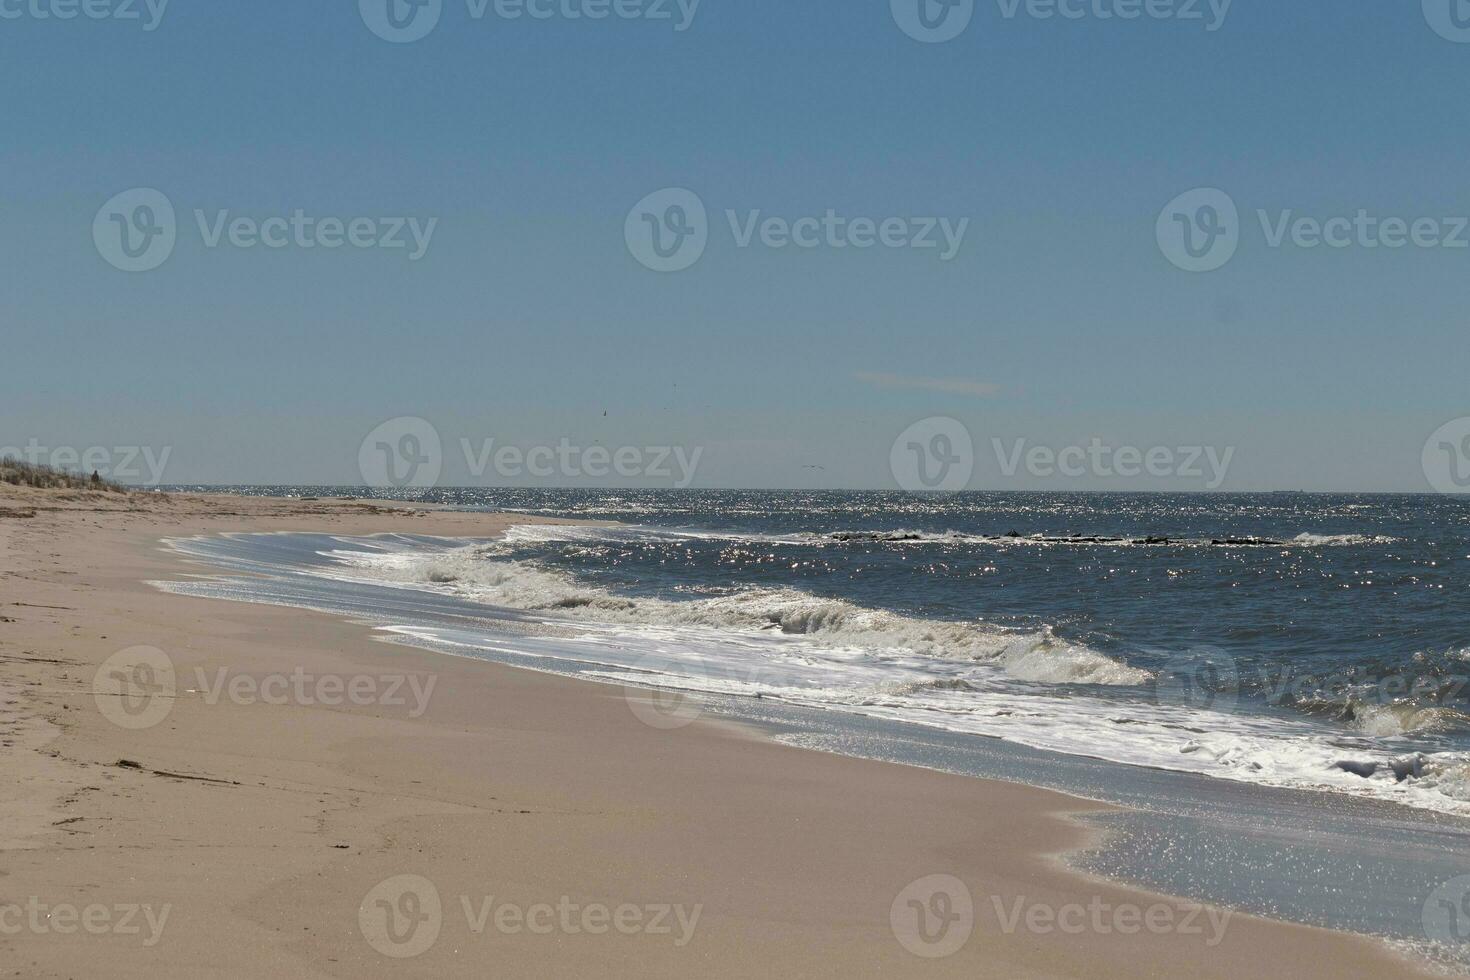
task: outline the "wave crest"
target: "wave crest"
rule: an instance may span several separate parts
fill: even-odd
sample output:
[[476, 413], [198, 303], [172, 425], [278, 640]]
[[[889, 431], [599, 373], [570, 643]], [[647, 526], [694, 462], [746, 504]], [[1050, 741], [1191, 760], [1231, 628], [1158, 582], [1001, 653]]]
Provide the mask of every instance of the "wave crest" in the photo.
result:
[[915, 618], [787, 588], [749, 588], [718, 596], [677, 601], [621, 596], [579, 581], [565, 573], [538, 568], [528, 563], [491, 559], [494, 548], [474, 547], [431, 555], [408, 552], [365, 553], [356, 551], [331, 552], [328, 556], [377, 580], [415, 587], [447, 587], [476, 601], [527, 611], [561, 614], [597, 622], [640, 626], [698, 628], [751, 633], [772, 631], [828, 646], [880, 653], [896, 651], [943, 659], [963, 659], [995, 664], [1016, 679], [1046, 684], [1139, 685], [1152, 679], [1151, 672], [1126, 665], [1087, 646], [1058, 639], [1049, 628], [1034, 632], [1014, 631], [973, 623]]

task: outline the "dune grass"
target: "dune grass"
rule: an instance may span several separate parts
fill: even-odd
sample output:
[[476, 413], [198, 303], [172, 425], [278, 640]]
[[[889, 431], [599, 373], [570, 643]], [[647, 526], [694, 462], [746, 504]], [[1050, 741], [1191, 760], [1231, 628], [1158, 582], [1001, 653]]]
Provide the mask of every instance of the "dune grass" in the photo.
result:
[[0, 483], [35, 488], [89, 490], [123, 493], [127, 492], [124, 487], [112, 481], [91, 475], [60, 470], [49, 465], [29, 463], [12, 457], [0, 458]]

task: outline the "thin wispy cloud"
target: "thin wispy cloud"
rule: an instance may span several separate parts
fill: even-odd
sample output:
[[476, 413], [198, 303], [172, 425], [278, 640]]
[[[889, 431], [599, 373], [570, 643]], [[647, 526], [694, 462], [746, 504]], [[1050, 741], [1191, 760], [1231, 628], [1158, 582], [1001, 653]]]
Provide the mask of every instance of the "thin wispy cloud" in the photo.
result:
[[1002, 391], [998, 384], [967, 379], [941, 378], [910, 376], [881, 372], [856, 372], [855, 377], [858, 381], [882, 388], [896, 390], [922, 390], [987, 398], [997, 396]]

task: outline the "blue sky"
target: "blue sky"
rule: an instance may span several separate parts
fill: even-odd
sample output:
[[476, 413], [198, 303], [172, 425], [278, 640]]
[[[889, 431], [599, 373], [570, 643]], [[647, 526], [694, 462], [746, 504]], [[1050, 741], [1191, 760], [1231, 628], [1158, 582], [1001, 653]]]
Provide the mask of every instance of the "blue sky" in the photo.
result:
[[[445, 483], [518, 482], [466, 473], [458, 442], [703, 447], [697, 486], [894, 486], [888, 451], [901, 430], [928, 415], [959, 418], [975, 437], [975, 488], [1195, 489], [1179, 479], [1005, 476], [991, 444], [1234, 447], [1227, 489], [1428, 490], [1420, 454], [1434, 429], [1468, 414], [1470, 248], [1271, 248], [1256, 215], [1418, 217], [1468, 216], [1470, 46], [1438, 35], [1418, 3], [1237, 0], [1214, 32], [1202, 21], [1096, 19], [1038, 19], [997, 0], [978, 0], [968, 29], [950, 42], [921, 43], [901, 31], [887, 0], [702, 0], [686, 31], [672, 21], [472, 16], [465, 0], [445, 0], [437, 26], [418, 42], [390, 44], [369, 30], [354, 0], [227, 5], [171, 0], [153, 31], [143, 21], [37, 18], [53, 0], [0, 0], [0, 58], [4, 91], [0, 320], [9, 371], [0, 398], [0, 445], [169, 447], [168, 482], [359, 482], [358, 445], [385, 418], [427, 418], [445, 440]], [[416, 262], [403, 250], [208, 247], [194, 212], [262, 220], [300, 210], [313, 217], [436, 220], [430, 245]], [[832, 210], [845, 218], [969, 219], [961, 249], [949, 262], [927, 248], [738, 247], [724, 212], [794, 220]], [[643, 267], [625, 242], [624, 221], [640, 198], [668, 187], [691, 189], [708, 209], [708, 249], [689, 269], [661, 274]], [[1221, 269], [1193, 274], [1170, 264], [1154, 225], [1169, 200], [1200, 186], [1225, 190], [1241, 212], [1239, 250]], [[93, 219], [113, 195], [138, 187], [159, 189], [177, 210], [177, 245], [158, 269], [129, 273], [110, 266], [93, 241]]]

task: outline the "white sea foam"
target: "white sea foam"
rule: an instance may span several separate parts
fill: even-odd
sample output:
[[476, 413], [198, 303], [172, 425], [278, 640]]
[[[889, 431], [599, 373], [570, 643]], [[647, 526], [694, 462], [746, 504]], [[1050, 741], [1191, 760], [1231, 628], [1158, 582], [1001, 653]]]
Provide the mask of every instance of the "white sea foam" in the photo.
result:
[[491, 559], [494, 548], [470, 547], [452, 551], [428, 554], [417, 550], [366, 552], [349, 548], [327, 555], [368, 580], [409, 586], [446, 588], [479, 602], [588, 622], [636, 626], [701, 628], [740, 634], [775, 633], [804, 639], [814, 646], [850, 648], [876, 654], [903, 653], [936, 659], [965, 660], [999, 664], [1016, 679], [1055, 684], [1138, 685], [1152, 679], [1149, 672], [1128, 666], [1086, 646], [1061, 640], [1048, 629], [1032, 632], [1006, 630], [982, 624], [914, 618], [786, 588], [745, 588], [724, 595], [678, 601], [620, 595], [578, 581], [566, 573], [537, 568], [529, 563]]
[[1390, 536], [1353, 534], [1324, 535], [1303, 532], [1292, 539], [1292, 543], [1305, 547], [1323, 547], [1356, 546], [1371, 544], [1387, 544], [1394, 543], [1398, 540]]

